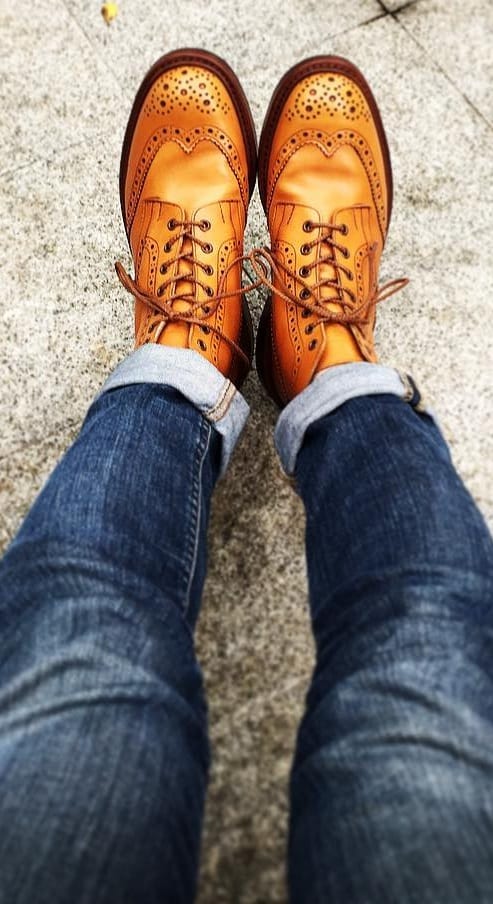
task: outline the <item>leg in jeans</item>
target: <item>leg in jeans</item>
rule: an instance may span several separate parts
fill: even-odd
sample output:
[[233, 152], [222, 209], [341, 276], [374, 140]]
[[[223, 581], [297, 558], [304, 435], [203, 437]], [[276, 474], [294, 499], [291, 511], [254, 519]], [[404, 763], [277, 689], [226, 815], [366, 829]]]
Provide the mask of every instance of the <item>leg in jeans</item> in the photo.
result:
[[[120, 203], [135, 270], [133, 278], [117, 265], [121, 281], [135, 298], [136, 352], [117, 369], [89, 413], [81, 434], [43, 491], [0, 568], [0, 782], [2, 801], [0, 832], [0, 904], [190, 904], [194, 897], [208, 759], [205, 704], [192, 640], [205, 571], [205, 537], [211, 492], [241, 430], [248, 408], [237, 391], [251, 366], [252, 327], [241, 284], [243, 235], [249, 198], [255, 184], [256, 150], [253, 122], [242, 88], [227, 64], [206, 51], [189, 49], [166, 54], [147, 73], [135, 99], [124, 140], [120, 174]], [[189, 96], [179, 109], [175, 97]]]
[[[201, 675], [194, 654], [193, 634], [206, 567], [206, 530], [211, 492], [220, 470], [222, 442], [219, 431], [177, 390], [152, 381], [130, 385], [132, 360], [157, 381], [155, 367], [171, 356], [175, 382], [179, 355], [192, 356], [201, 371], [199, 381], [203, 393], [212, 366], [190, 352], [148, 346], [133, 355], [91, 408], [80, 435], [52, 475], [6, 555], [0, 569], [0, 784], [2, 791], [0, 846], [0, 902], [22, 904], [192, 902], [195, 890], [208, 757], [206, 714]], [[217, 387], [227, 382], [216, 372]]]
[[[453, 468], [446, 445], [430, 416], [419, 414], [395, 394], [362, 395], [339, 404], [337, 381], [348, 372], [350, 385], [366, 365], [355, 365], [325, 373], [305, 405], [301, 396], [292, 405], [309, 422], [310, 400], [325, 398], [326, 413], [307, 428], [296, 462], [296, 479], [307, 513], [306, 543], [312, 620], [318, 659], [298, 740], [291, 787], [292, 801], [289, 876], [293, 904], [327, 902], [441, 904], [488, 904], [493, 894], [493, 545], [481, 516]], [[376, 367], [370, 376], [388, 378], [387, 369]], [[284, 420], [297, 420], [285, 410]]]
[[268, 393], [284, 407], [276, 429], [276, 440], [286, 472], [294, 473], [307, 513], [307, 551], [312, 617], [317, 649], [317, 665], [300, 734], [293, 773], [289, 879], [292, 904], [487, 904], [493, 900], [493, 551], [485, 525], [454, 470], [441, 435], [423, 409], [413, 382], [378, 364], [373, 332], [377, 303], [406, 284], [396, 279], [378, 289], [378, 272], [392, 208], [392, 183], [389, 151], [376, 101], [362, 74], [349, 61], [327, 55], [300, 62], [281, 79], [271, 102], [259, 145], [259, 188], [268, 217], [273, 268], [272, 297], [261, 317], [257, 347], [257, 366]]
[[217, 474], [219, 438], [210, 424], [175, 391], [143, 384], [117, 389], [105, 395], [92, 407], [78, 440], [55, 471], [6, 557], [1, 571], [0, 750], [2, 808], [0, 900], [22, 902], [192, 901], [194, 891], [208, 759], [205, 706], [200, 673], [195, 660], [192, 635], [205, 568], [205, 531], [211, 491]]

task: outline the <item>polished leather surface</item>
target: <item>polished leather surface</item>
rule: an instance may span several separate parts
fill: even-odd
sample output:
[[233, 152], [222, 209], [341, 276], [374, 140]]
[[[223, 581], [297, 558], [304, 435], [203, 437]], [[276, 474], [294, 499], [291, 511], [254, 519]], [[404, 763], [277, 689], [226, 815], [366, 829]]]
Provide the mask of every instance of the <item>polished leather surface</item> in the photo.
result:
[[[309, 384], [318, 372], [334, 364], [376, 359], [373, 337], [379, 263], [387, 232], [390, 203], [390, 163], [386, 169], [385, 152], [368, 94], [352, 74], [355, 69], [346, 61], [339, 61], [346, 66], [344, 72], [330, 66], [300, 78], [289, 90], [281, 107], [272, 109], [266, 120], [267, 140], [262, 139], [266, 177], [262, 187], [274, 259], [281, 267], [272, 280], [278, 291], [273, 293], [271, 305], [261, 323], [258, 361], [262, 378], [277, 401], [283, 405]], [[342, 322], [328, 322], [322, 317], [332, 317]], [[315, 304], [317, 312], [308, 309]]]
[[[200, 56], [195, 64], [177, 64], [154, 77], [147, 75], [148, 89], [138, 110], [133, 111], [135, 122], [127, 150], [122, 201], [125, 223], [135, 267], [135, 282], [143, 297], [136, 296], [135, 313], [136, 346], [156, 342], [194, 350], [212, 362], [222, 373], [240, 383], [248, 370], [247, 362], [239, 360], [233, 344], [241, 346], [247, 358], [251, 358], [249, 313], [241, 294], [243, 239], [249, 195], [249, 172], [244, 130], [228, 88], [220, 75], [200, 64]], [[171, 319], [151, 304], [153, 299], [175, 315], [183, 313], [183, 318]], [[228, 296], [217, 302], [218, 293]]]

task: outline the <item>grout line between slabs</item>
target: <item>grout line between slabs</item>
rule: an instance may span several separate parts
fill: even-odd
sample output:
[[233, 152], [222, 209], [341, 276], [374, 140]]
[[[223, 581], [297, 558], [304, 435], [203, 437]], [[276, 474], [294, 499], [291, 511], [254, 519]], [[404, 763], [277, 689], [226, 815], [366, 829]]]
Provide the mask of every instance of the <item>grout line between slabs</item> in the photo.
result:
[[[333, 41], [344, 35], [345, 35], [360, 28], [371, 24], [390, 15], [388, 11], [384, 10], [364, 20], [339, 31], [328, 35], [322, 38], [322, 42], [328, 42]], [[301, 47], [299, 54], [299, 59], [301, 60], [307, 56], [313, 55], [313, 41]]]
[[385, 0], [376, 0], [384, 11], [393, 16], [409, 7], [415, 6], [418, 2], [421, 2], [421, 0], [407, 0], [407, 2], [403, 2], [398, 8], [393, 10], [389, 9], [385, 6]]
[[393, 13], [390, 14], [392, 17], [401, 28], [433, 64], [437, 69], [477, 116], [480, 118], [491, 132], [493, 129], [493, 124], [459, 87], [452, 76], [446, 70], [417, 38], [409, 28], [399, 18], [397, 14], [408, 6], [414, 5], [414, 2], [420, 2], [420, 0], [415, 0]]
[[12, 168], [8, 168], [0, 171], [0, 177], [3, 178], [12, 176], [18, 172], [36, 165], [45, 158], [39, 157], [34, 157], [24, 163], [22, 163]]
[[389, 12], [382, 6], [382, 12], [377, 13], [366, 19], [335, 34], [331, 37], [335, 38], [348, 33], [358, 28], [366, 26], [372, 24], [372, 23], [388, 16]]
[[98, 62], [102, 62], [102, 64], [115, 82], [122, 95], [122, 90], [121, 83], [117, 75], [111, 66], [107, 62], [105, 58], [99, 52], [91, 36], [85, 29], [79, 20], [72, 8], [69, 0], [62, 0], [64, 8], [89, 45]]
[[106, 130], [83, 138], [67, 145], [64, 145], [57, 149], [56, 156], [54, 150], [45, 156], [34, 157], [30, 161], [10, 169], [0, 171], [0, 177], [10, 177], [23, 170], [36, 167], [42, 164], [49, 165], [53, 164], [58, 165], [63, 162], [62, 158], [64, 154], [83, 145], [90, 146], [97, 142], [99, 142], [106, 137]]

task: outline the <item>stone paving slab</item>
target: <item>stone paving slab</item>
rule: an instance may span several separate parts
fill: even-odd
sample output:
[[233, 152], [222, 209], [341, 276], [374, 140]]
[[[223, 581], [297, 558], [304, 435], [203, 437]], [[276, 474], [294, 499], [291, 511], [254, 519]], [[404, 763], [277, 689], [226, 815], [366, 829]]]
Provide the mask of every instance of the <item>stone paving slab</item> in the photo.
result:
[[119, 291], [113, 265], [115, 257], [126, 254], [125, 241], [121, 230], [115, 173], [119, 151], [119, 140], [109, 154], [110, 139], [102, 150], [99, 139], [87, 144], [66, 149], [62, 159], [40, 161], [6, 176], [0, 183], [0, 203], [3, 221], [11, 219], [4, 234], [4, 256], [2, 268], [2, 314], [3, 340], [0, 356], [0, 413], [2, 425], [1, 449], [3, 457], [12, 450], [40, 440], [48, 433], [63, 432], [66, 421], [82, 418], [92, 397], [110, 368], [132, 347], [131, 301]]
[[[287, 898], [285, 883], [286, 840], [288, 819], [288, 788], [290, 768], [298, 721], [301, 716], [304, 682], [292, 680], [269, 695], [265, 694], [219, 722], [212, 731], [212, 743], [225, 749], [224, 757], [216, 759], [206, 812], [199, 903], [236, 904], [284, 904]], [[236, 778], [230, 781], [233, 770]]]
[[398, 14], [398, 21], [414, 39], [419, 43], [444, 71], [467, 101], [474, 105], [493, 127], [493, 4], [487, 0], [469, 0], [463, 3], [447, 0], [421, 0], [415, 4], [405, 5]]
[[353, 27], [382, 13], [382, 8], [378, 0], [335, 0], [328, 6], [313, 0], [294, 3], [268, 2], [257, 0], [236, 3], [212, 0], [206, 4], [200, 0], [168, 0], [164, 8], [161, 0], [150, 0], [144, 5], [138, 0], [126, 0], [120, 3], [120, 14], [108, 29], [100, 19], [98, 5], [90, 0], [73, 0], [68, 6], [77, 22], [99, 51], [125, 91], [135, 91], [146, 69], [162, 54], [176, 48], [198, 46], [212, 50], [227, 59], [241, 79], [255, 71], [271, 72], [280, 62], [282, 71], [302, 56], [310, 54], [313, 42]]
[[[415, 373], [438, 411], [457, 464], [485, 512], [492, 518], [491, 485], [491, 435], [487, 428], [492, 399], [487, 365], [491, 339], [488, 328], [490, 262], [481, 264], [478, 229], [491, 222], [492, 208], [487, 182], [492, 150], [492, 134], [425, 53], [390, 16], [335, 38], [330, 50], [350, 57], [364, 69], [382, 107], [394, 161], [395, 189], [394, 215], [381, 280], [404, 274], [411, 276], [409, 289], [380, 307], [378, 337], [382, 358]], [[212, 728], [217, 764], [210, 795], [204, 853], [217, 850], [219, 829], [225, 826], [216, 872], [208, 872], [200, 904], [227, 899], [236, 876], [241, 875], [240, 902], [283, 901], [284, 865], [278, 859], [285, 847], [286, 814], [281, 805], [266, 837], [271, 845], [268, 855], [253, 840], [270, 806], [270, 795], [250, 789], [250, 758], [256, 750], [240, 732], [243, 746], [234, 746], [232, 733], [222, 735], [223, 719], [237, 730], [233, 712], [224, 718], [223, 711], [249, 691], [258, 694], [251, 707], [260, 713], [266, 695], [282, 691], [276, 698], [279, 718], [287, 717], [282, 689], [297, 675], [301, 678], [288, 698], [288, 707], [300, 713], [312, 658], [306, 611], [306, 582], [301, 564], [301, 509], [295, 496], [278, 492], [282, 485], [270, 456], [268, 432], [261, 410], [234, 462], [234, 470], [215, 499], [210, 573], [199, 637], [209, 688]], [[279, 748], [278, 722], [261, 721], [273, 752]], [[473, 185], [463, 166], [473, 139], [476, 151]], [[221, 545], [221, 526], [237, 519], [229, 550]], [[242, 805], [234, 806], [227, 790], [239, 780], [245, 794]], [[244, 465], [252, 479], [241, 488], [241, 470]], [[249, 498], [261, 474], [263, 493]], [[257, 90], [264, 91], [265, 73], [258, 73]], [[252, 571], [245, 570], [246, 552], [251, 551]], [[285, 593], [289, 586], [289, 618], [285, 618]], [[437, 120], [443, 125], [441, 134], [431, 127]], [[235, 591], [241, 603], [233, 614]], [[273, 420], [273, 411], [266, 402], [266, 412]], [[265, 440], [268, 452], [259, 453]], [[319, 41], [313, 52], [323, 50]], [[270, 891], [263, 884], [268, 875]], [[289, 756], [283, 754], [286, 770]]]
[[0, 460], [0, 549], [4, 548], [13, 538], [17, 527], [27, 512], [31, 504], [66, 448], [67, 443], [77, 436], [79, 421], [75, 420], [65, 426], [65, 430], [41, 440], [37, 443], [22, 447], [9, 453]]
[[114, 112], [121, 109], [121, 92], [116, 80], [109, 76], [106, 66], [63, 5], [52, 0], [38, 0], [28, 6], [9, 2], [0, 10], [0, 33], [2, 37], [0, 59], [0, 174], [43, 157], [58, 156], [68, 147], [79, 144], [111, 127]]
[[[199, 44], [215, 50], [235, 66], [251, 101], [258, 129], [276, 82], [288, 66], [304, 56], [325, 52], [348, 56], [362, 68], [380, 103], [392, 153], [395, 185], [394, 212], [381, 278], [410, 275], [410, 287], [380, 307], [377, 338], [382, 359], [413, 371], [437, 410], [460, 472], [493, 525], [493, 454], [490, 429], [492, 332], [490, 292], [493, 263], [483, 241], [493, 227], [492, 159], [490, 41], [478, 31], [488, 19], [489, 0], [473, 0], [475, 15], [469, 22], [466, 5], [456, 0], [421, 0], [405, 5], [385, 0], [388, 16], [378, 0], [336, 0], [330, 7], [312, 0], [295, 3], [203, 3], [198, 0], [140, 3], [122, 0], [120, 16], [109, 29], [100, 18], [98, 3], [80, 0], [67, 5], [41, 0], [26, 18], [0, 12], [2, 102], [9, 115], [0, 121], [0, 192], [3, 237], [0, 308], [3, 339], [0, 361], [0, 544], [8, 541], [38, 488], [75, 432], [90, 400], [109, 370], [132, 346], [131, 303], [115, 279], [113, 260], [130, 264], [120, 217], [117, 182], [121, 138], [135, 91], [148, 65], [172, 47]], [[313, 660], [308, 614], [301, 503], [280, 474], [271, 439], [276, 413], [252, 373], [244, 389], [253, 413], [229, 472], [214, 498], [210, 535], [210, 566], [197, 641], [209, 694], [215, 762], [206, 819], [200, 904], [276, 904], [286, 899], [283, 862], [287, 814], [286, 784], [296, 729]], [[250, 210], [247, 245], [260, 244], [268, 238], [257, 193]], [[472, 41], [477, 64], [460, 78], [463, 35]], [[27, 79], [20, 72], [28, 59], [37, 78]], [[249, 296], [257, 320], [262, 296]]]

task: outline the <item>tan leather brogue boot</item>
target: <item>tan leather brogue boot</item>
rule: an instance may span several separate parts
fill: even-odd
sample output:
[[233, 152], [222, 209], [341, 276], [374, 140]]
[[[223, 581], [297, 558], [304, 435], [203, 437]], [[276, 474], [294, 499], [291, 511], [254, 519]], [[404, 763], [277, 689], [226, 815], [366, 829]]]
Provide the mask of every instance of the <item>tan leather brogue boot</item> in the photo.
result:
[[249, 310], [241, 288], [244, 231], [248, 205], [256, 178], [256, 137], [249, 106], [238, 80], [226, 62], [203, 50], [184, 49], [164, 55], [147, 74], [136, 96], [124, 139], [120, 173], [120, 193], [123, 218], [135, 266], [135, 279], [131, 278], [117, 262], [116, 269], [123, 284], [135, 297], [136, 346], [151, 342], [191, 349], [203, 356], [239, 387], [250, 368], [253, 351], [253, 335]]
[[378, 109], [368, 85], [357, 68], [342, 58], [326, 56], [307, 60], [293, 67], [282, 79], [273, 95], [261, 136], [259, 152], [259, 186], [271, 238], [271, 248], [260, 251], [272, 269], [271, 296], [263, 311], [257, 341], [257, 369], [268, 392], [281, 407], [307, 386], [318, 372], [333, 365], [358, 361], [376, 361], [373, 334], [376, 303], [399, 289], [408, 281], [399, 279], [378, 290], [378, 267], [387, 232], [392, 204], [392, 179], [388, 147]]

